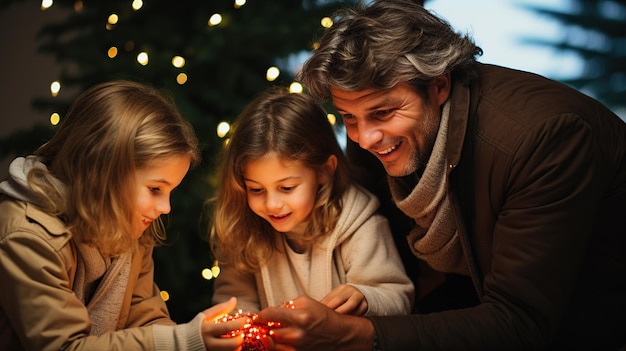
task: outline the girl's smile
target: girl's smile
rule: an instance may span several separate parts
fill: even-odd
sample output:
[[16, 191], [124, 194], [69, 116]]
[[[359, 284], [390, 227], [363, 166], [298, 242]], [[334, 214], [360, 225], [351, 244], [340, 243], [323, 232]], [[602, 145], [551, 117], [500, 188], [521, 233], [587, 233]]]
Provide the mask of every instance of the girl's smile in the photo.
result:
[[152, 166], [142, 169], [137, 170], [135, 179], [137, 188], [136, 208], [135, 208], [137, 223], [135, 226], [138, 230], [132, 235], [137, 238], [140, 237], [143, 233], [151, 224], [155, 220], [162, 214], [166, 214], [170, 212], [170, 197], [171, 193], [180, 183], [190, 167], [190, 158], [187, 156], [176, 156], [161, 161]]
[[248, 205], [253, 212], [267, 221], [276, 231], [285, 233], [290, 232], [304, 233], [310, 214], [315, 205], [317, 191], [320, 183], [315, 171], [305, 166], [302, 162], [280, 158], [276, 153], [271, 153], [261, 158], [250, 161], [244, 167], [244, 180], [247, 193]]

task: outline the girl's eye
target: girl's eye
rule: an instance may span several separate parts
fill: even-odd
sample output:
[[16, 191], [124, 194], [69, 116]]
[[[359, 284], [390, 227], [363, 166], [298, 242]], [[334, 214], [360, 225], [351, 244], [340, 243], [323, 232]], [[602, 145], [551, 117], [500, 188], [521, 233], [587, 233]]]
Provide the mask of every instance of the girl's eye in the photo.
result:
[[157, 193], [160, 192], [161, 189], [158, 187], [149, 187], [149, 191], [153, 193]]
[[283, 186], [282, 185], [281, 190], [287, 192], [291, 191], [297, 187], [295, 186]]
[[248, 187], [248, 192], [255, 194], [261, 193], [262, 191], [262, 189], [260, 188], [252, 188]]

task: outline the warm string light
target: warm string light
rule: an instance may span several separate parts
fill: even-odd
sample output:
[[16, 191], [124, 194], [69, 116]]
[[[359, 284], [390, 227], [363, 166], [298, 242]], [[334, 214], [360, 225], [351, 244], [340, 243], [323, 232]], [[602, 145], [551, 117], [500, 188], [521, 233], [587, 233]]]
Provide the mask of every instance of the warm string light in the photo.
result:
[[[214, 323], [222, 323], [242, 318], [247, 318], [246, 322], [241, 329], [234, 330], [222, 336], [226, 338], [241, 336], [244, 338], [241, 351], [269, 351], [270, 349], [269, 337], [272, 335], [272, 330], [283, 327], [283, 325], [279, 322], [271, 322], [260, 323], [258, 320], [258, 315], [253, 313], [240, 310], [234, 313], [224, 315], [216, 319]], [[294, 309], [295, 307], [293, 301], [289, 301], [282, 304], [280, 307]]]
[[208, 26], [215, 26], [221, 23], [222, 22], [222, 18], [221, 14], [217, 13], [215, 13], [209, 18], [208, 22]]
[[231, 128], [230, 124], [227, 122], [223, 121], [219, 123], [217, 127], [217, 133], [218, 137], [223, 138], [227, 135]]
[[41, 5], [41, 9], [44, 10], [48, 9], [49, 8], [53, 5], [53, 0], [42, 0]]
[[337, 120], [336, 116], [334, 114], [330, 113], [328, 113], [327, 116], [327, 118], [329, 122], [331, 125], [335, 125]]
[[134, 0], [131, 5], [132, 9], [136, 11], [137, 11], [143, 7], [143, 1], [141, 0]]
[[61, 87], [61, 85], [59, 81], [53, 81], [50, 85], [51, 96], [55, 97], [59, 94]]
[[303, 91], [303, 86], [298, 82], [292, 82], [289, 87], [289, 91], [292, 93], [302, 93]]
[[204, 279], [209, 280], [213, 279], [218, 277], [221, 271], [217, 260], [215, 260], [213, 265], [210, 269], [208, 268], [203, 269], [201, 274]]
[[51, 125], [56, 126], [60, 121], [60, 115], [58, 113], [54, 112], [55, 113], [52, 113], [49, 119]]
[[278, 77], [280, 74], [280, 69], [274, 66], [271, 67], [266, 70], [266, 80], [271, 82], [278, 78]]
[[[115, 13], [111, 13], [107, 18], [105, 25], [108, 30], [113, 30], [120, 20], [119, 16]], [[266, 70], [266, 80], [271, 82], [277, 79], [280, 74], [280, 68], [273, 66]], [[211, 27], [220, 25], [224, 19], [220, 13], [214, 13], [208, 19], [207, 24]], [[149, 62], [149, 53], [144, 51], [136, 54], [136, 61], [143, 66], [147, 66]], [[172, 65], [177, 68], [182, 68], [185, 64], [185, 58], [175, 55], [172, 59]], [[187, 74], [183, 72], [179, 72], [175, 78], [176, 82], [180, 85], [186, 84], [188, 80]], [[110, 46], [106, 53], [110, 59], [116, 58], [120, 52], [116, 46]], [[320, 22], [322, 27], [327, 28], [333, 25], [333, 20], [329, 17], [323, 17]], [[131, 6], [134, 11], [138, 11], [142, 9], [143, 5], [143, 0], [133, 0]], [[127, 40], [124, 45], [124, 49], [128, 52], [132, 51], [136, 45], [133, 40]], [[41, 5], [42, 11], [52, 6], [54, 0], [42, 0]], [[290, 87], [291, 92], [302, 92], [302, 86], [298, 83], [293, 83]], [[246, 4], [246, 0], [234, 0], [234, 8], [238, 9], [242, 7]], [[82, 0], [75, 1], [75, 9], [78, 13], [82, 10], [83, 6]]]
[[147, 52], [140, 52], [137, 56], [137, 62], [144, 66], [145, 66], [148, 64], [149, 60]]
[[323, 17], [320, 23], [321, 23], [322, 27], [326, 28], [330, 28], [333, 24], [333, 22], [331, 18], [329, 17]]

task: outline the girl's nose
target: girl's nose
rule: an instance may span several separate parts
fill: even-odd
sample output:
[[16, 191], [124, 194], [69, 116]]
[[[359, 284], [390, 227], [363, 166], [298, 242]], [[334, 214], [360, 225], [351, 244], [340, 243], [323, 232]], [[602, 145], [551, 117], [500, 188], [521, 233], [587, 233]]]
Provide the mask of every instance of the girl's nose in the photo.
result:
[[281, 208], [283, 204], [281, 200], [280, 201], [280, 197], [274, 194], [268, 194], [266, 198], [265, 205], [267, 209], [272, 210], [277, 210]]
[[171, 210], [171, 206], [170, 203], [169, 198], [167, 198], [163, 200], [159, 200], [156, 205], [156, 211], [161, 214], [169, 214]]

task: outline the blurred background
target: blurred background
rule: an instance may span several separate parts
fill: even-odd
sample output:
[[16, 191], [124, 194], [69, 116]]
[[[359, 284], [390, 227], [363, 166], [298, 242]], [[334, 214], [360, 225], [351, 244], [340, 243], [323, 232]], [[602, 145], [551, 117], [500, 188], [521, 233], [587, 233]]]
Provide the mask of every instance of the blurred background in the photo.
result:
[[[207, 240], [208, 222], [206, 202], [216, 185], [212, 180], [215, 158], [228, 134], [228, 128], [245, 105], [259, 92], [272, 85], [292, 85], [294, 75], [315, 46], [315, 39], [332, 21], [328, 16], [339, 6], [354, 1], [312, 0], [215, 0], [211, 1], [119, 0], [0, 0], [0, 180], [6, 178], [8, 163], [16, 156], [27, 155], [52, 135], [76, 95], [95, 83], [120, 78], [137, 80], [168, 91], [185, 117], [190, 120], [202, 144], [203, 164], [190, 172], [172, 198], [173, 209], [168, 221], [168, 243], [155, 250], [156, 282], [162, 289], [174, 321], [185, 322], [210, 305], [213, 277], [217, 273]], [[459, 31], [470, 33], [485, 52], [480, 61], [531, 71], [566, 83], [601, 101], [626, 120], [626, 0], [603, 1], [581, 0], [426, 0], [423, 5], [445, 18]], [[342, 136], [342, 126], [336, 123], [337, 133]]]

